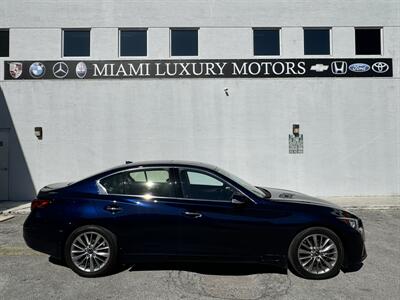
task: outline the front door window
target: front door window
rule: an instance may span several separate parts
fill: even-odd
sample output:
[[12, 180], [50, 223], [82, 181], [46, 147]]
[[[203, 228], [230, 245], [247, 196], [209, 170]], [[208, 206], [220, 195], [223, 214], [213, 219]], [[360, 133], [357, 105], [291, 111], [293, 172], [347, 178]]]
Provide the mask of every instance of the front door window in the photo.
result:
[[220, 200], [231, 201], [232, 196], [234, 191], [231, 187], [224, 182], [219, 179], [215, 177], [200, 171], [192, 170], [181, 170], [180, 175], [181, 175], [182, 187], [183, 194], [185, 198], [194, 199], [216, 200]]

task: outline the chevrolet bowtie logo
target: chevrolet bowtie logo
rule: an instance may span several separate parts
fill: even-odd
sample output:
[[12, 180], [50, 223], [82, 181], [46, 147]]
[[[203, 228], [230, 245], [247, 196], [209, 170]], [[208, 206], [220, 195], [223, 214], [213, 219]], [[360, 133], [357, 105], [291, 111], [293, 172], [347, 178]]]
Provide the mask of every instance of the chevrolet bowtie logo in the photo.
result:
[[322, 72], [328, 70], [329, 66], [328, 65], [320, 64], [314, 64], [316, 65], [312, 65], [310, 69], [311, 70], [318, 72]]

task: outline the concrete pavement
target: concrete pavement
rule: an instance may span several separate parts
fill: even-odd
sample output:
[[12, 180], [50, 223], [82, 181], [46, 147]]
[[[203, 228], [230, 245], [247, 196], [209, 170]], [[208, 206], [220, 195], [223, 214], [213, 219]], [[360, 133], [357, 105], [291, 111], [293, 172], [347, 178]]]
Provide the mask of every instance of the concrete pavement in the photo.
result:
[[0, 201], [0, 216], [3, 215], [9, 215], [28, 214], [30, 211], [30, 201]]

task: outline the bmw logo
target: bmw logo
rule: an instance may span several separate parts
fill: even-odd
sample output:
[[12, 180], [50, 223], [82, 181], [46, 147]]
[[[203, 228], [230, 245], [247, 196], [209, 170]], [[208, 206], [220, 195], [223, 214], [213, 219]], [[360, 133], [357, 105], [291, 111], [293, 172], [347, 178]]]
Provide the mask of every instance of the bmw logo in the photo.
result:
[[30, 65], [29, 70], [30, 75], [34, 78], [39, 78], [43, 77], [46, 71], [45, 65], [40, 62], [35, 62]]

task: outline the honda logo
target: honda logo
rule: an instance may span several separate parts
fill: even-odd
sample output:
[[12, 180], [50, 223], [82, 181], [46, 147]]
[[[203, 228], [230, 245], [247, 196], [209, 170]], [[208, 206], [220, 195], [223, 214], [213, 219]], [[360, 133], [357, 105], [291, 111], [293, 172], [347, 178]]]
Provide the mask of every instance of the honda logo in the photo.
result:
[[344, 61], [335, 61], [331, 63], [331, 69], [333, 74], [338, 75], [343, 75], [347, 73], [347, 63]]

